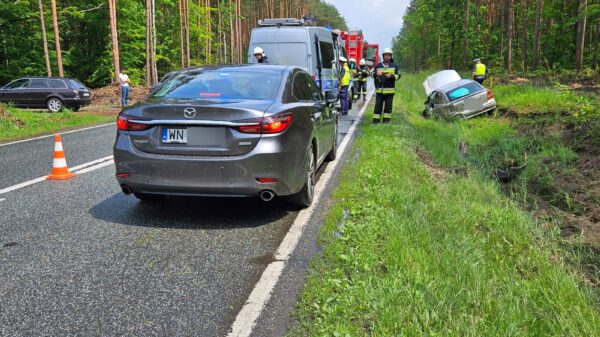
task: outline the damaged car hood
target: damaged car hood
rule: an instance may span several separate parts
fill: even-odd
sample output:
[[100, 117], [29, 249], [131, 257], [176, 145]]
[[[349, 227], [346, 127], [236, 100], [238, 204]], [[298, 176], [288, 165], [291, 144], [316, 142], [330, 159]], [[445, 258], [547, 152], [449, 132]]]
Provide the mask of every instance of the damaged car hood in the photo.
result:
[[447, 84], [461, 80], [460, 75], [454, 70], [445, 70], [438, 72], [427, 77], [423, 84], [425, 91], [428, 96], [435, 90], [444, 86]]

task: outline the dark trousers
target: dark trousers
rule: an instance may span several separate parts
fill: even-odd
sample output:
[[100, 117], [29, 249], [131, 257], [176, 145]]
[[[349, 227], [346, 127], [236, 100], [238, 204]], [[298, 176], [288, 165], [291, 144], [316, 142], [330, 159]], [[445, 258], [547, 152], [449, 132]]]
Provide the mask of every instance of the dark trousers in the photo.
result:
[[342, 86], [341, 88], [340, 95], [341, 111], [341, 115], [347, 115], [349, 110], [348, 91], [348, 86]]
[[486, 76], [474, 76], [474, 80], [478, 83], [482, 85], [483, 85], [483, 83], [486, 78]]
[[367, 93], [367, 82], [365, 81], [360, 81], [357, 83], [359, 83], [358, 87], [359, 87], [358, 92], [358, 96], [359, 98], [361, 94], [363, 95], [363, 99], [366, 99]]
[[381, 119], [382, 113], [383, 110], [383, 122], [386, 123], [390, 122], [391, 117], [394, 94], [386, 94], [376, 93], [376, 101], [374, 111], [373, 119], [373, 123], [379, 123]]

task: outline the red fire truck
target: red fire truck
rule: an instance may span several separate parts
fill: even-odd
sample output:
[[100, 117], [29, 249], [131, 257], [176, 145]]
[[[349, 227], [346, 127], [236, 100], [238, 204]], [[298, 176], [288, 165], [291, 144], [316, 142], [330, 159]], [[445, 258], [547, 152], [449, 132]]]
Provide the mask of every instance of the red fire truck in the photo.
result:
[[340, 36], [344, 43], [348, 58], [354, 58], [358, 62], [364, 58], [368, 66], [372, 69], [375, 64], [379, 63], [379, 44], [368, 44], [363, 35], [362, 30], [358, 29], [353, 29], [346, 32], [342, 30]]
[[354, 58], [358, 63], [363, 56], [363, 43], [364, 37], [362, 31], [363, 30], [356, 29], [350, 30], [346, 32], [342, 31], [340, 35], [344, 43], [348, 58]]
[[366, 60], [366, 64], [372, 69], [374, 66], [380, 62], [379, 45], [377, 44], [369, 44], [365, 43], [364, 48], [363, 54], [363, 58]]

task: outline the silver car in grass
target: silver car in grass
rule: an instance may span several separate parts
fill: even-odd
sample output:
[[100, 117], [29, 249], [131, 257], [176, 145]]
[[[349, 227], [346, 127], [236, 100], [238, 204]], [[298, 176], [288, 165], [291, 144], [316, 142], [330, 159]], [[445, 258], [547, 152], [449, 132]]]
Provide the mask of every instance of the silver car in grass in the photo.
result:
[[169, 79], [143, 101], [122, 111], [117, 120], [118, 130], [114, 150], [117, 180], [125, 194], [133, 194], [141, 200], [155, 200], [166, 195], [235, 197], [259, 196], [267, 202], [276, 196], [289, 196], [294, 204], [305, 207], [312, 203], [317, 168], [323, 161], [336, 159], [337, 115], [331, 111], [337, 97], [336, 93], [330, 93], [326, 99], [308, 73], [297, 67], [273, 65], [243, 65], [210, 67], [186, 70]]
[[424, 82], [423, 85], [428, 96], [422, 114], [426, 117], [434, 116], [452, 119], [453, 118], [466, 119], [494, 110], [497, 105], [491, 90], [485, 88], [475, 81], [468, 79], [461, 79], [457, 72], [453, 70], [445, 70], [429, 76]]

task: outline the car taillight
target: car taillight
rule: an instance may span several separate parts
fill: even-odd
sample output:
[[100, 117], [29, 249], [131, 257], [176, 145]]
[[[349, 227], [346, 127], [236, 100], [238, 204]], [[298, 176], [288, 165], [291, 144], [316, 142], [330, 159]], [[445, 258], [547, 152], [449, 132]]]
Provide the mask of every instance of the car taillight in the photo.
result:
[[132, 122], [125, 116], [119, 115], [117, 119], [117, 127], [119, 130], [130, 131], [139, 131], [147, 129], [151, 126], [147, 124], [145, 124]]
[[239, 127], [239, 131], [243, 133], [254, 133], [273, 134], [282, 132], [286, 130], [291, 124], [293, 119], [291, 114], [285, 114], [276, 116], [260, 118], [256, 120], [259, 124], [256, 125], [242, 126]]
[[492, 90], [489, 90], [488, 88], [487, 93], [487, 99], [490, 100], [494, 98], [494, 96]]

